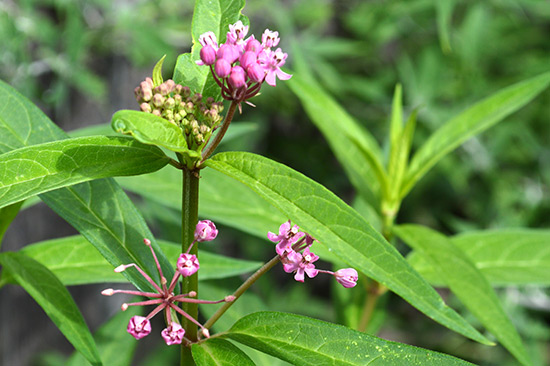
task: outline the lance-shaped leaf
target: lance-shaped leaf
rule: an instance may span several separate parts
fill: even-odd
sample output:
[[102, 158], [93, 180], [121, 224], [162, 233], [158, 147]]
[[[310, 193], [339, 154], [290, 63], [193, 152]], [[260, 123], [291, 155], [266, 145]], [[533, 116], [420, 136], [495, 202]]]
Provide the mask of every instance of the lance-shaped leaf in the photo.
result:
[[217, 154], [205, 164], [244, 183], [282, 212], [315, 238], [332, 253], [344, 262], [383, 284], [428, 316], [453, 330], [482, 343], [491, 343], [455, 312], [445, 304], [437, 293], [418, 273], [413, 270], [397, 250], [391, 245], [354, 210], [320, 184], [285, 166], [263, 157], [249, 153], [232, 152]]
[[401, 197], [405, 196], [422, 177], [441, 159], [471, 137], [486, 130], [526, 104], [548, 87], [550, 80], [550, 73], [546, 73], [513, 85], [506, 88], [479, 102], [453, 118], [433, 133], [412, 158], [401, 192]]
[[454, 357], [431, 351], [399, 343], [388, 341], [338, 325], [321, 321], [298, 315], [273, 312], [259, 312], [247, 316], [239, 320], [230, 330], [222, 335], [246, 345], [277, 357], [297, 366], [326, 366], [330, 365], [349, 366], [381, 365], [388, 366], [464, 366], [472, 364]]
[[[508, 286], [532, 284], [550, 286], [550, 253], [549, 249], [550, 237], [550, 230], [523, 229], [496, 230], [478, 231], [461, 234], [450, 238], [454, 245], [463, 251], [493, 286]], [[442, 277], [438, 275], [436, 268], [427, 261], [415, 250], [407, 259], [415, 269], [433, 284], [446, 286], [445, 282]]]
[[240, 13], [245, 5], [245, 0], [196, 0], [193, 14], [192, 25], [192, 36], [193, 44], [191, 52], [179, 56], [174, 71], [174, 81], [179, 84], [190, 87], [192, 93], [200, 93], [205, 97], [212, 97], [216, 100], [221, 100], [221, 94], [220, 89], [210, 74], [210, 68], [207, 66], [197, 66], [196, 61], [200, 60], [200, 52], [201, 46], [199, 42], [199, 38], [203, 33], [212, 32], [215, 34], [219, 44], [225, 42], [226, 35], [229, 30], [229, 25], [241, 20], [244, 24], [248, 24], [248, 19]]
[[8, 252], [0, 254], [0, 262], [14, 277], [19, 285], [27, 291], [56, 325], [72, 345], [93, 365], [101, 365], [102, 363], [92, 336], [77, 306], [68, 291], [52, 273], [38, 262], [19, 253]]
[[[41, 199], [58, 214], [85, 236], [114, 267], [122, 263], [136, 263], [154, 278], [158, 280], [156, 267], [150, 256], [150, 250], [143, 243], [143, 238], [149, 238], [158, 251], [158, 246], [144, 220], [131, 201], [114, 180], [108, 178], [84, 183], [39, 195]], [[0, 113], [0, 153], [4, 153], [18, 148], [67, 138], [66, 134], [53, 123], [33, 104], [8, 85], [0, 81], [0, 99], [3, 103]], [[131, 268], [122, 273], [142, 291], [150, 290], [151, 286], [138, 272]], [[160, 250], [157, 254], [165, 274], [169, 279], [174, 271]]]
[[230, 342], [226, 340], [218, 338], [212, 338], [192, 346], [192, 352], [193, 358], [198, 366], [232, 366], [236, 365], [243, 366], [255, 366], [254, 362], [241, 350]]
[[[126, 278], [119, 273], [115, 273], [113, 268], [88, 240], [82, 236], [77, 235], [58, 239], [54, 239], [29, 245], [19, 250], [23, 254], [39, 262], [47, 268], [65, 285], [73, 285], [112, 282], [127, 282]], [[232, 258], [207, 252], [203, 250], [200, 254], [201, 271], [200, 276], [201, 280], [225, 278], [251, 272], [259, 268], [263, 264], [260, 262], [250, 261]], [[181, 244], [164, 241], [159, 241], [160, 248], [171, 262], [175, 263], [181, 252]], [[0, 287], [7, 283], [15, 283], [15, 279], [8, 270], [1, 275]]]
[[414, 249], [418, 251], [436, 268], [438, 273], [449, 286], [451, 290], [462, 302], [497, 339], [524, 365], [532, 365], [527, 352], [523, 345], [520, 337], [504, 310], [497, 296], [489, 282], [462, 251], [451, 243], [446, 237], [428, 228], [417, 225], [401, 225], [394, 229], [398, 236]]
[[128, 110], [120, 110], [113, 115], [112, 120], [112, 128], [116, 131], [120, 133], [132, 135], [136, 139], [145, 144], [160, 146], [176, 152], [184, 152], [188, 155], [196, 158], [201, 157], [199, 153], [193, 150], [189, 150], [184, 136], [181, 129], [167, 120], [152, 114], [138, 111]]
[[313, 80], [301, 78], [300, 75], [295, 75], [287, 82], [291, 89], [301, 101], [310, 118], [322, 132], [350, 179], [355, 188], [366, 198], [371, 205], [378, 207], [379, 192], [385, 190], [387, 185], [387, 175], [382, 163], [382, 154], [376, 140], [361, 126], [331, 97], [319, 86], [315, 84]]
[[4, 235], [12, 221], [14, 220], [18, 213], [24, 201], [21, 201], [5, 207], [0, 209], [0, 248], [2, 243]]
[[132, 138], [97, 136], [62, 140], [24, 147], [0, 155], [0, 208], [42, 193], [96, 179], [115, 176], [138, 175], [155, 171], [166, 165], [169, 159], [158, 147], [141, 144]]

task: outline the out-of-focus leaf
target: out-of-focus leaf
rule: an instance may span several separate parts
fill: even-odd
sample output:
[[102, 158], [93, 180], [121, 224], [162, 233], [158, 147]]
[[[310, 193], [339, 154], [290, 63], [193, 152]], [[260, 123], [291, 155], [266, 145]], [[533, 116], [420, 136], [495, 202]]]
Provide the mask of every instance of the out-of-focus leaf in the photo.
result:
[[341, 326], [297, 315], [272, 312], [259, 312], [246, 316], [240, 320], [227, 332], [223, 336], [234, 340], [287, 361], [296, 366], [354, 365], [361, 366], [389, 365], [404, 366], [447, 366], [472, 365], [471, 363], [446, 355], [428, 350], [388, 341]]
[[241, 350], [230, 342], [226, 340], [218, 338], [212, 338], [192, 346], [192, 354], [194, 360], [198, 366], [210, 366], [214, 365], [219, 366], [233, 366], [237, 365], [242, 366], [255, 366], [254, 362]]
[[98, 136], [60, 140], [16, 149], [0, 155], [0, 208], [36, 195], [83, 182], [106, 177], [143, 174], [155, 171], [166, 165], [170, 159], [157, 147], [142, 144], [131, 138]]
[[417, 225], [401, 225], [393, 229], [398, 236], [414, 249], [420, 252], [436, 269], [438, 273], [449, 286], [451, 290], [461, 301], [498, 340], [524, 365], [531, 365], [529, 357], [520, 337], [504, 310], [499, 299], [489, 282], [464, 253], [444, 236], [428, 228]]
[[218, 154], [206, 162], [206, 165], [240, 181], [248, 186], [295, 222], [341, 260], [372, 278], [383, 284], [433, 319], [455, 331], [482, 343], [491, 343], [461, 317], [444, 303], [435, 290], [411, 268], [401, 254], [362, 218], [358, 213], [321, 185], [285, 166], [263, 157], [249, 153], [233, 152]]
[[23, 287], [40, 306], [74, 347], [93, 365], [102, 365], [94, 340], [77, 306], [68, 291], [56, 277], [44, 266], [20, 253], [7, 252], [0, 254], [0, 263], [12, 274], [19, 285]]

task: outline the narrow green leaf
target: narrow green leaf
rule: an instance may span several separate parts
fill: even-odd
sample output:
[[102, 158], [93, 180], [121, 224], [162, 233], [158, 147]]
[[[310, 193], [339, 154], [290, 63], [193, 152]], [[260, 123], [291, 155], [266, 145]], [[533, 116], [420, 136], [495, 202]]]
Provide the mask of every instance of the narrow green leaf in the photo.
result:
[[112, 118], [112, 128], [116, 131], [120, 133], [132, 135], [136, 139], [145, 144], [161, 146], [176, 152], [184, 152], [188, 155], [196, 157], [201, 157], [198, 152], [188, 149], [187, 143], [181, 129], [167, 120], [149, 113], [130, 110], [120, 110], [115, 113]]
[[[78, 235], [57, 239], [53, 239], [26, 246], [19, 252], [37, 261], [47, 268], [66, 286], [72, 285], [112, 282], [128, 282], [122, 274], [113, 272], [114, 266], [108, 263], [92, 244], [82, 236]], [[203, 250], [200, 254], [200, 261], [201, 265], [200, 280], [217, 279], [225, 278], [255, 271], [261, 266], [261, 262], [242, 260], [211, 253]], [[161, 249], [170, 262], [175, 263], [181, 252], [181, 244], [164, 241], [158, 241]], [[15, 279], [9, 271], [5, 271], [2, 276], [0, 286], [9, 283], [15, 283]]]
[[[493, 286], [506, 286], [534, 284], [546, 286], [550, 285], [550, 253], [547, 248], [550, 241], [550, 230], [524, 229], [496, 230], [478, 231], [461, 234], [451, 238], [452, 243], [465, 253]], [[445, 285], [444, 281], [437, 273], [436, 269], [425, 260], [419, 253], [413, 252], [408, 259], [412, 266], [432, 283], [439, 285]]]
[[341, 326], [297, 315], [272, 312], [259, 312], [247, 316], [238, 321], [223, 337], [229, 338], [287, 361], [296, 366], [328, 366], [337, 365], [342, 366], [389, 365], [404, 366], [447, 366], [472, 365], [471, 363], [443, 354], [399, 343], [387, 341], [376, 337]]
[[[43, 194], [39, 197], [51, 208], [86, 237], [114, 267], [122, 263], [136, 263], [153, 278], [158, 280], [155, 263], [150, 260], [150, 251], [143, 243], [143, 238], [150, 238], [153, 245], [158, 251], [158, 246], [145, 222], [130, 200], [114, 180], [109, 178], [87, 182]], [[22, 147], [53, 141], [66, 139], [67, 135], [46, 117], [39, 109], [10, 86], [0, 80], [0, 99], [4, 105], [0, 110], [0, 154]], [[122, 273], [141, 290], [150, 290], [151, 286], [136, 270], [130, 269]], [[160, 251], [158, 257], [166, 276], [170, 277], [174, 270]]]
[[305, 79], [295, 74], [288, 84], [292, 90], [301, 101], [306, 111], [311, 119], [323, 134], [349, 177], [352, 183], [359, 193], [364, 196], [373, 207], [378, 207], [377, 202], [380, 190], [385, 188], [387, 178], [382, 163], [382, 154], [376, 140], [349, 115], [339, 104], [311, 79]]
[[[97, 330], [94, 334], [94, 339], [96, 343], [100, 357], [104, 364], [110, 366], [130, 366], [138, 343], [126, 330], [129, 319], [133, 316], [137, 315], [141, 315], [143, 308], [131, 306], [124, 312], [119, 312]], [[63, 366], [81, 366], [89, 364], [80, 353], [75, 352]]]
[[51, 142], [20, 148], [0, 155], [0, 208], [39, 194], [91, 180], [113, 176], [136, 175], [155, 171], [166, 165], [169, 159], [161, 150], [153, 146], [144, 145], [130, 138], [98, 136], [69, 139]]
[[547, 88], [550, 81], [550, 73], [546, 73], [510, 86], [479, 102], [453, 118], [444, 124], [436, 131], [428, 139], [412, 158], [401, 192], [401, 197], [405, 196], [422, 177], [441, 159], [471, 137], [484, 131], [525, 105]]
[[77, 306], [68, 291], [50, 271], [39, 263], [19, 253], [8, 252], [0, 254], [0, 263], [11, 272], [19, 285], [23, 287], [40, 306], [74, 347], [93, 365], [102, 365], [97, 349], [91, 334]]
[[400, 141], [402, 133], [403, 126], [402, 95], [402, 88], [401, 84], [397, 84], [395, 88], [394, 93], [392, 104], [392, 109], [390, 127], [390, 146], [392, 152]]
[[446, 306], [435, 290], [412, 269], [398, 251], [391, 245], [354, 210], [325, 188], [294, 170], [263, 157], [249, 153], [232, 152], [218, 154], [208, 161], [206, 165], [244, 183], [308, 232], [332, 253], [348, 264], [384, 285], [430, 317], [453, 330], [482, 343], [490, 343], [459, 315], [450, 308]]
[[166, 53], [157, 63], [154, 68], [152, 74], [153, 84], [154, 86], [158, 86], [163, 83], [162, 69], [163, 63], [166, 57]]
[[0, 209], [0, 249], [4, 235], [11, 223], [15, 218], [19, 211], [24, 201], [20, 201]]
[[434, 3], [436, 10], [438, 33], [441, 48], [443, 53], [447, 54], [452, 52], [451, 41], [450, 39], [452, 14], [455, 6], [455, 0], [440, 0]]
[[215, 34], [219, 44], [225, 42], [226, 35], [229, 30], [229, 25], [241, 20], [244, 24], [248, 24], [248, 19], [241, 14], [241, 12], [245, 5], [245, 0], [196, 0], [193, 14], [192, 25], [192, 38], [193, 44], [191, 52], [179, 56], [174, 71], [174, 81], [179, 84], [189, 87], [193, 93], [200, 93], [205, 97], [212, 97], [216, 100], [221, 100], [221, 95], [220, 88], [216, 83], [210, 73], [210, 68], [207, 66], [197, 66], [196, 61], [200, 60], [200, 52], [201, 46], [199, 42], [199, 37], [203, 34], [210, 31]]
[[230, 342], [226, 340], [218, 338], [212, 338], [192, 346], [192, 354], [197, 366], [252, 366], [256, 364], [241, 350]]
[[433, 265], [452, 291], [461, 301], [496, 338], [524, 365], [531, 365], [527, 352], [518, 333], [503, 309], [499, 299], [489, 282], [462, 251], [454, 245], [444, 236], [428, 228], [416, 225], [401, 225], [394, 229], [398, 236], [414, 249], [418, 251]]

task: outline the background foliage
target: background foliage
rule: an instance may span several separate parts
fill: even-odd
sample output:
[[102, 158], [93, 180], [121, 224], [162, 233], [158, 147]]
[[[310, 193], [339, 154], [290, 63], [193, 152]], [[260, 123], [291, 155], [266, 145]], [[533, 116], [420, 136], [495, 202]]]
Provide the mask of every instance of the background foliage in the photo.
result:
[[[250, 2], [245, 9], [255, 34], [267, 27], [278, 30], [283, 38], [283, 47], [289, 54], [289, 69], [295, 67], [292, 48], [299, 50], [316, 80], [383, 144], [385, 155], [389, 154], [388, 137], [391, 96], [397, 83], [403, 84], [404, 116], [419, 108], [413, 152], [437, 127], [469, 105], [507, 85], [548, 71], [550, 10], [546, 3], [534, 0], [448, 1], [423, 0], [403, 1], [358, 1], [302, 0], [277, 4], [267, 0]], [[66, 129], [107, 122], [118, 108], [137, 108], [131, 92], [163, 54], [167, 54], [164, 70], [172, 70], [178, 53], [189, 52], [192, 4], [182, 1], [25, 1], [4, 1], [0, 6], [0, 77], [42, 107], [52, 119]], [[472, 139], [435, 166], [404, 201], [396, 223], [421, 223], [448, 235], [475, 229], [519, 227], [545, 228], [550, 224], [550, 126], [548, 122], [549, 93], [544, 93], [527, 106], [487, 132]], [[254, 123], [241, 139], [232, 140], [227, 148], [254, 151], [280, 161], [328, 187], [347, 202], [362, 207], [341, 165], [290, 89], [282, 83], [276, 89], [264, 87], [255, 109], [246, 107], [242, 119]], [[450, 332], [421, 316], [395, 295], [385, 298], [391, 317], [378, 313], [371, 330], [382, 337], [449, 353], [485, 365], [514, 365], [516, 361], [501, 348], [483, 347]], [[258, 309], [294, 312], [330, 321], [353, 324], [353, 314], [338, 312], [338, 302], [328, 302], [327, 283], [293, 284], [278, 271], [257, 286], [253, 305], [245, 308], [233, 319]], [[505, 287], [498, 292], [527, 346], [535, 365], [546, 365], [550, 360], [547, 348], [550, 317], [550, 295], [546, 287]], [[215, 249], [240, 258], [264, 260], [271, 255], [272, 247], [262, 240], [222, 226], [226, 242]], [[137, 201], [160, 238], [178, 241], [177, 216], [172, 209], [159, 209], [159, 199], [142, 198]], [[16, 231], [24, 230], [28, 216], [21, 216], [7, 232], [2, 250], [11, 250], [39, 240], [21, 241]], [[33, 362], [44, 365], [61, 355], [33, 357]], [[16, 323], [8, 324], [1, 332], [3, 341]], [[32, 234], [39, 238], [57, 236], [52, 232]], [[461, 305], [450, 296], [446, 301], [459, 310]], [[131, 177], [119, 181], [131, 191]], [[254, 234], [258, 232], [252, 224], [242, 230]], [[103, 322], [108, 314], [90, 315]], [[213, 292], [221, 285], [212, 281]], [[276, 364], [262, 359], [257, 364]], [[284, 293], [288, 301], [278, 301]], [[90, 298], [97, 300], [97, 290]], [[2, 343], [4, 351], [11, 344]], [[28, 358], [18, 358], [24, 365]]]

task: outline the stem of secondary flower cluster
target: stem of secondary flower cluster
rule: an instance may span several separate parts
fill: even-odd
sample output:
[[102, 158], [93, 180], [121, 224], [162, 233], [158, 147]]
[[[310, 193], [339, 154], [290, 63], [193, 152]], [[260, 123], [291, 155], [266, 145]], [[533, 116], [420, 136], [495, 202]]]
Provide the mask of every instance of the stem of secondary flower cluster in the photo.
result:
[[245, 291], [249, 288], [264, 274], [276, 265], [280, 260], [279, 254], [266, 263], [246, 280], [232, 295], [235, 296], [235, 300], [231, 302], [227, 302], [222, 305], [207, 321], [204, 325], [207, 329], [211, 327], [235, 302]]
[[[183, 168], [182, 199], [182, 253], [186, 253], [194, 238], [194, 233], [198, 220], [198, 212], [199, 180], [198, 171]], [[181, 293], [188, 293], [192, 291], [198, 292], [198, 275], [196, 272], [194, 275], [183, 278]], [[186, 337], [193, 342], [197, 341], [197, 325], [182, 316], [181, 323], [186, 332]], [[190, 348], [182, 344], [181, 351], [181, 366], [191, 366], [195, 365]], [[182, 302], [181, 309], [194, 318], [198, 319], [198, 304], [194, 303]], [[189, 254], [198, 254], [198, 245], [194, 245]]]
[[215, 137], [211, 144], [209, 144], [203, 152], [202, 157], [200, 164], [202, 164], [215, 150], [223, 138], [229, 127], [239, 103], [235, 101], [232, 101], [223, 123], [221, 128]]

